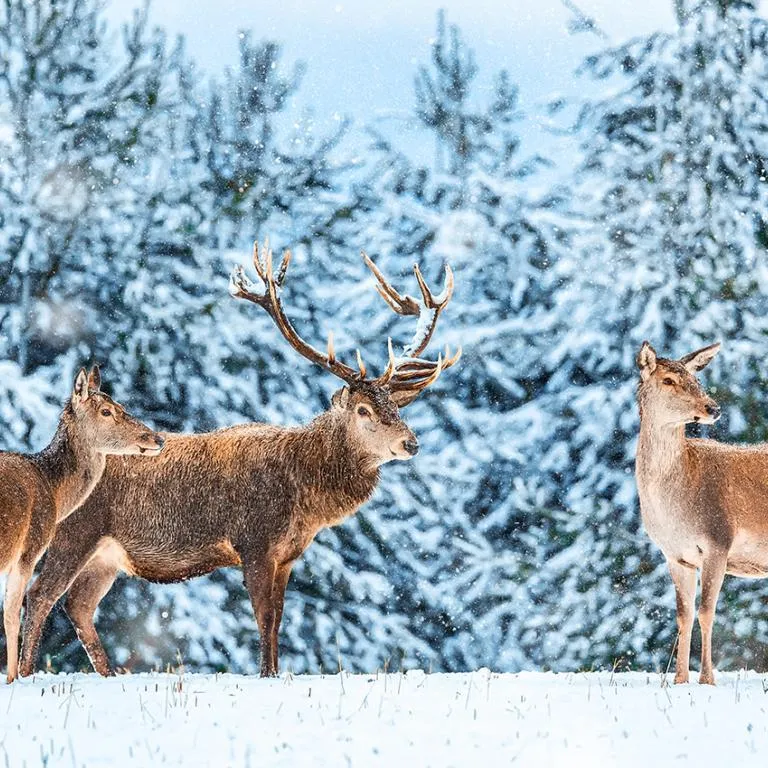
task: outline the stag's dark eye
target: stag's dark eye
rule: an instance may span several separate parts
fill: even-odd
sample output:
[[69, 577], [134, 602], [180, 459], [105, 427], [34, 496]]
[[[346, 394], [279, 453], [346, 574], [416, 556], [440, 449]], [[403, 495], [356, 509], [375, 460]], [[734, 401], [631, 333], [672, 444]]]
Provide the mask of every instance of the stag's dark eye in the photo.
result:
[[675, 385], [675, 381], [671, 378], [667, 377], [665, 377], [662, 383], [665, 385], [669, 386], [673, 386]]
[[110, 410], [105, 408], [101, 410], [101, 415], [105, 417], [108, 417], [112, 415]]
[[363, 406], [359, 406], [357, 410], [358, 415], [363, 416], [369, 417], [371, 415], [369, 410]]

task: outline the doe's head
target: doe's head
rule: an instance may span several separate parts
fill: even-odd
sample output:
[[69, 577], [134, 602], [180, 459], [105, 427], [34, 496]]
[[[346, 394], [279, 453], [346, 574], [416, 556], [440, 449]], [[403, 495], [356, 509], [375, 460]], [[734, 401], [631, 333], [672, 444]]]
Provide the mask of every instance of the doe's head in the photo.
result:
[[395, 460], [407, 460], [415, 456], [419, 449], [418, 439], [401, 417], [395, 396], [389, 391], [388, 387], [365, 381], [351, 383], [336, 392], [332, 399], [332, 407], [341, 412], [347, 423], [347, 433], [352, 444], [360, 454], [370, 457], [377, 466]]
[[98, 366], [93, 366], [89, 374], [81, 368], [75, 380], [70, 400], [76, 428], [86, 443], [100, 453], [117, 455], [138, 454], [154, 456], [159, 454], [164, 444], [164, 438], [128, 413], [122, 406], [100, 390], [101, 378]]
[[648, 342], [644, 341], [637, 355], [637, 362], [641, 378], [638, 393], [641, 411], [648, 414], [658, 423], [669, 425], [678, 425], [689, 423], [713, 424], [721, 415], [721, 408], [702, 388], [695, 374], [707, 366], [720, 350], [720, 343], [714, 343], [690, 353], [675, 361], [659, 357]]

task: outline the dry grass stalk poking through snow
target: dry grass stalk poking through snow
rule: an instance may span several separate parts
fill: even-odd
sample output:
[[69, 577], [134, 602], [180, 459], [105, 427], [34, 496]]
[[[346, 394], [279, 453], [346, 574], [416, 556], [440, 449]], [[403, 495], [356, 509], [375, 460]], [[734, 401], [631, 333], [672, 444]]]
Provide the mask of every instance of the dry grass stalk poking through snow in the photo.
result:
[[41, 675], [0, 690], [0, 765], [28, 765], [211, 766], [233, 768], [268, 765], [301, 768], [308, 766], [490, 766], [631, 768], [729, 765], [762, 768], [768, 745], [765, 678], [752, 673], [723, 674], [720, 687], [662, 688], [658, 674], [623, 673], [555, 674], [530, 673], [497, 675], [481, 670], [472, 674], [376, 673], [367, 675], [291, 676], [269, 680], [231, 675], [142, 674], [104, 680], [92, 675]]

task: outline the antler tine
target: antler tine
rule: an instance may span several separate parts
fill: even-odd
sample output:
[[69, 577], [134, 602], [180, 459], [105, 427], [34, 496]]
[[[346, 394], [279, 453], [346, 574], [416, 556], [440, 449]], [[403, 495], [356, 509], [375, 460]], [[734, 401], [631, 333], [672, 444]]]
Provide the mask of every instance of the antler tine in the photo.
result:
[[236, 298], [243, 298], [259, 305], [268, 310], [268, 296], [265, 294], [257, 293], [253, 290], [254, 286], [252, 282], [247, 276], [242, 265], [235, 265], [230, 276], [229, 289], [230, 294]]
[[292, 258], [292, 253], [289, 249], [285, 249], [276, 280], [278, 287], [282, 287], [288, 267]]
[[333, 331], [329, 331], [327, 343], [327, 357], [328, 361], [332, 366], [336, 361], [334, 344], [333, 335]]
[[252, 260], [253, 265], [255, 270], [260, 278], [265, 282], [265, 276], [263, 268], [261, 262], [259, 246], [258, 240], [255, 240], [253, 245]]
[[422, 391], [434, 383], [446, 367], [441, 355], [438, 355], [438, 359], [434, 366], [434, 370], [424, 378], [418, 379], [405, 379], [401, 378], [393, 379], [390, 388], [395, 396], [398, 405], [405, 405], [409, 403]]
[[428, 346], [434, 333], [440, 315], [451, 299], [454, 288], [454, 279], [453, 272], [449, 265], [445, 264], [445, 275], [443, 288], [438, 297], [434, 296], [425, 281], [417, 264], [413, 268], [420, 287], [426, 309], [433, 314], [425, 328], [418, 328], [410, 343], [405, 348], [404, 353], [409, 356], [418, 358]]
[[[411, 360], [400, 364], [397, 369], [396, 383], [419, 382], [426, 376], [430, 376], [434, 371], [437, 366], [436, 362], [421, 360]], [[460, 346], [452, 357], [448, 346], [446, 346], [442, 356], [441, 369], [443, 371], [451, 367], [460, 359], [462, 352]]]
[[418, 264], [414, 265], [414, 272], [422, 294], [423, 305], [408, 295], [401, 295], [391, 284], [366, 253], [362, 251], [363, 260], [374, 275], [377, 281], [376, 289], [393, 311], [401, 315], [410, 315], [422, 318], [426, 312], [431, 312], [431, 317], [423, 322], [419, 322], [414, 336], [402, 351], [405, 357], [419, 358], [431, 340], [440, 314], [450, 301], [454, 288], [454, 276], [450, 266], [446, 264], [443, 289], [437, 297], [431, 292], [424, 279]]
[[382, 297], [393, 310], [399, 314], [404, 315], [413, 315], [418, 316], [421, 312], [417, 301], [409, 296], [402, 296], [387, 280], [365, 251], [360, 251], [364, 261], [374, 275], [377, 281], [377, 290]]
[[356, 356], [361, 380], [365, 378], [367, 374], [367, 370], [362, 358], [360, 351], [357, 348], [356, 352]]
[[434, 296], [426, 284], [421, 272], [418, 264], [414, 264], [414, 272], [421, 290], [425, 305], [430, 309], [441, 309], [448, 304], [452, 296], [454, 288], [454, 279], [453, 272], [449, 264], [445, 264], [445, 274], [443, 290], [441, 292], [439, 302]]

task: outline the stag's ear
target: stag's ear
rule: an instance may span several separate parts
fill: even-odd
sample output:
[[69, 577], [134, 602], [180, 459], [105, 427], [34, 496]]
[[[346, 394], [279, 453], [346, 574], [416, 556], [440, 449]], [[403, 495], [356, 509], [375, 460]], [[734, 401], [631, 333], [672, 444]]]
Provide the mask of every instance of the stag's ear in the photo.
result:
[[88, 376], [88, 389], [92, 391], [100, 391], [101, 387], [101, 377], [99, 367], [95, 364], [92, 368]]
[[656, 369], [657, 360], [657, 356], [655, 351], [648, 341], [644, 341], [637, 355], [637, 364], [643, 381], [647, 381]]
[[718, 342], [702, 348], [680, 358], [679, 362], [683, 364], [689, 372], [694, 373], [703, 369], [711, 362], [720, 350], [721, 344]]
[[84, 368], [81, 368], [76, 377], [73, 388], [72, 399], [73, 404], [84, 403], [88, 398], [88, 378]]
[[349, 390], [346, 386], [335, 392], [332, 398], [332, 406], [340, 408], [343, 410], [347, 408], [349, 396]]

